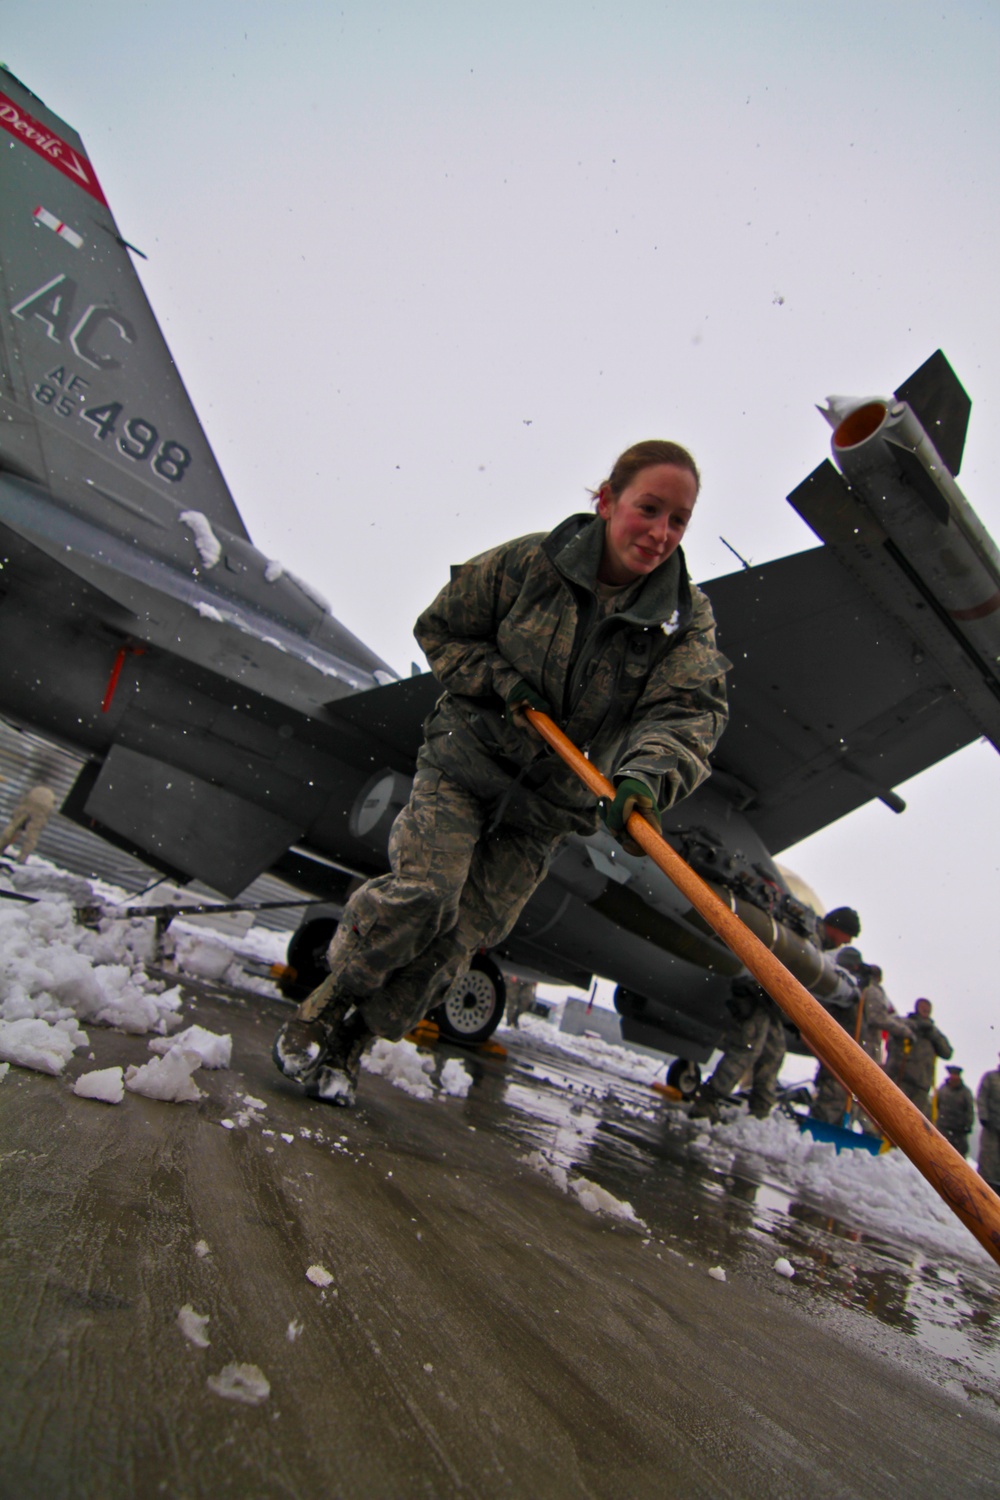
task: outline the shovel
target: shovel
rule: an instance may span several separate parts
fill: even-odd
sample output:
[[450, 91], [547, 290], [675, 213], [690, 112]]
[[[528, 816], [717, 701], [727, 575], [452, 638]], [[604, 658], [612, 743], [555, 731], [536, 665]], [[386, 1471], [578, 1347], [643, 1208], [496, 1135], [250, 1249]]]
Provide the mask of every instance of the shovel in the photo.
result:
[[[798, 1028], [805, 1041], [835, 1075], [848, 1094], [853, 1094], [887, 1137], [904, 1152], [996, 1262], [1000, 1266], [1000, 1199], [846, 1031], [841, 1027], [639, 813], [632, 812], [627, 823], [629, 835], [660, 868]], [[614, 800], [615, 789], [545, 713], [527, 707], [525, 713], [533, 728], [599, 799]]]

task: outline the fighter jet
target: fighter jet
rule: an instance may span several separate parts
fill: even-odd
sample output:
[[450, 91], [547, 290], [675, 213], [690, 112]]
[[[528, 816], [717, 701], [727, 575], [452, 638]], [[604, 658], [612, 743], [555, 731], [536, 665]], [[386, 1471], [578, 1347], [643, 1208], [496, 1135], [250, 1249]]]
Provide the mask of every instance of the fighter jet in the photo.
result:
[[[197, 879], [233, 898], [263, 871], [275, 871], [330, 900], [294, 934], [289, 955], [303, 989], [321, 976], [325, 947], [352, 882], [387, 868], [387, 832], [407, 796], [424, 718], [440, 690], [429, 674], [403, 680], [337, 620], [314, 590], [253, 547], [175, 367], [80, 137], [9, 73], [0, 71], [0, 644], [0, 714], [87, 757], [62, 811], [180, 881]], [[970, 402], [940, 351], [888, 399], [832, 399], [833, 454], [789, 497], [823, 545], [706, 583], [729, 658], [731, 717], [708, 782], [664, 820], [667, 836], [818, 997], [831, 999], [845, 981], [815, 943], [815, 913], [796, 895], [773, 856], [875, 797], [901, 812], [897, 785], [983, 734], [1000, 747], [1000, 557], [957, 485]], [[727, 994], [741, 966], [650, 861], [628, 856], [604, 833], [567, 841], [509, 939], [456, 984], [439, 1015], [447, 1032], [474, 1041], [488, 1036], [502, 1016], [504, 973], [587, 986], [595, 974], [614, 980], [624, 1036], [697, 1063], [708, 1059], [725, 1026]]]

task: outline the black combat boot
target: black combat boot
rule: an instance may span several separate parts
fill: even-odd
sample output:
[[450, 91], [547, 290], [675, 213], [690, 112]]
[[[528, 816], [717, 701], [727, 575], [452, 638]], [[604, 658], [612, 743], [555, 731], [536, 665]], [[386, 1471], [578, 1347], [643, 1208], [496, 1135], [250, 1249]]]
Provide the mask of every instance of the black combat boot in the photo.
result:
[[353, 1103], [362, 1053], [372, 1034], [362, 1020], [354, 996], [344, 993], [330, 975], [302, 1004], [297, 1015], [281, 1027], [275, 1038], [272, 1053], [275, 1064], [284, 1075], [303, 1084], [309, 1096], [345, 1104]]
[[723, 1097], [717, 1093], [710, 1079], [699, 1087], [697, 1094], [689, 1112], [689, 1119], [707, 1118], [713, 1123], [718, 1123], [720, 1119], [718, 1104], [723, 1101]]
[[344, 1015], [326, 1043], [318, 1062], [304, 1081], [307, 1096], [329, 1104], [348, 1107], [354, 1104], [360, 1069], [361, 1058], [373, 1035], [365, 1023], [357, 1006], [353, 1006]]

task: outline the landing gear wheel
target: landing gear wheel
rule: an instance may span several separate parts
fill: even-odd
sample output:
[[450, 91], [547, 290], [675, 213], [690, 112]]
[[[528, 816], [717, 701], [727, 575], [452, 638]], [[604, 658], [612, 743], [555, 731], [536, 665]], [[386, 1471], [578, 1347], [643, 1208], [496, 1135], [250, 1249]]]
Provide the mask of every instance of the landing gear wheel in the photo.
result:
[[506, 989], [502, 973], [493, 961], [478, 954], [473, 960], [468, 972], [457, 980], [441, 1003], [429, 1013], [427, 1019], [436, 1022], [443, 1038], [472, 1046], [482, 1044], [494, 1033], [504, 1016]]
[[693, 1098], [697, 1091], [701, 1081], [700, 1067], [695, 1063], [682, 1058], [676, 1058], [669, 1066], [666, 1076], [666, 1083], [680, 1092], [683, 1098], [688, 1099]]
[[291, 937], [287, 951], [287, 965], [296, 972], [294, 979], [284, 974], [278, 981], [279, 990], [286, 999], [301, 1002], [329, 975], [327, 951], [338, 924], [334, 917], [319, 917], [300, 926]]

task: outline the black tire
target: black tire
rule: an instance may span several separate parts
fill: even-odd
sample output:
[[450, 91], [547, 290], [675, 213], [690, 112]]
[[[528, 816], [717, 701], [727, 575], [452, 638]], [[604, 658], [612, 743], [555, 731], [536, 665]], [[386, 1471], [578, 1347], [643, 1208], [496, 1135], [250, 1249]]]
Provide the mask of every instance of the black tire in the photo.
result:
[[701, 1080], [701, 1072], [698, 1064], [682, 1058], [676, 1058], [668, 1068], [666, 1076], [667, 1085], [678, 1090], [685, 1099], [693, 1098], [699, 1087]]
[[442, 1036], [451, 1041], [471, 1046], [479, 1045], [491, 1037], [503, 1018], [506, 999], [506, 987], [502, 973], [491, 959], [477, 954], [462, 982], [456, 984], [444, 1001], [428, 1014], [428, 1018], [438, 1025]]
[[327, 950], [338, 925], [335, 917], [316, 917], [307, 921], [294, 932], [289, 942], [286, 958], [289, 968], [294, 971], [294, 978], [284, 974], [278, 981], [278, 987], [284, 998], [298, 1002], [306, 998], [328, 975]]

